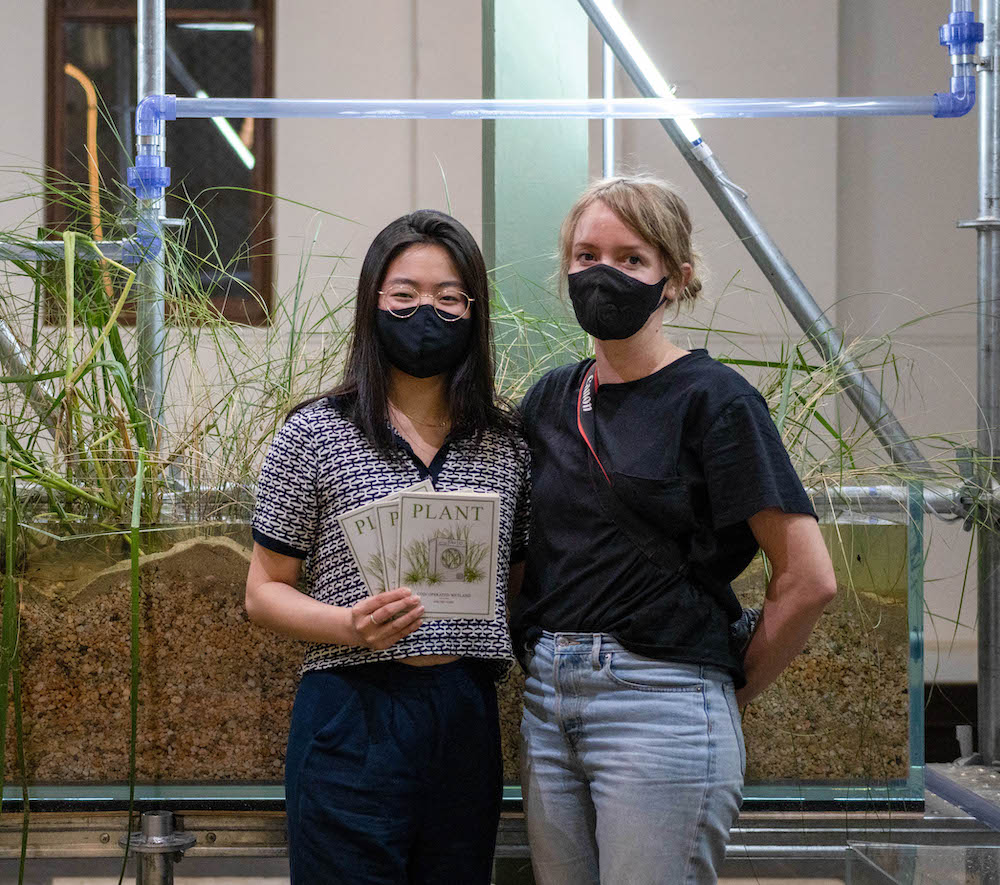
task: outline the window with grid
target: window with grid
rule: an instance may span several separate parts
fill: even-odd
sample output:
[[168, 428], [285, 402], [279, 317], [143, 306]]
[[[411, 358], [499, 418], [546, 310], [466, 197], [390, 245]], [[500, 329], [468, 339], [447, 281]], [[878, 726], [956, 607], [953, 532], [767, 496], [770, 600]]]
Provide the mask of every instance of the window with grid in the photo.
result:
[[[134, 197], [125, 185], [127, 168], [134, 163], [134, 116], [136, 101], [136, 3], [119, 0], [48, 0], [47, 174], [50, 188], [45, 220], [54, 229], [72, 228], [93, 234], [100, 219], [127, 217]], [[167, 124], [166, 162], [173, 172], [166, 199], [166, 216], [187, 220], [179, 235], [192, 256], [201, 289], [225, 317], [241, 322], [266, 323], [272, 288], [271, 214], [272, 204], [272, 123], [266, 119], [182, 119]], [[166, 91], [180, 96], [266, 97], [273, 94], [273, 0], [166, 0]], [[96, 115], [96, 150], [88, 149], [88, 127]], [[91, 181], [99, 182], [100, 216], [94, 211]], [[67, 199], [59, 196], [67, 187], [80, 197]]]

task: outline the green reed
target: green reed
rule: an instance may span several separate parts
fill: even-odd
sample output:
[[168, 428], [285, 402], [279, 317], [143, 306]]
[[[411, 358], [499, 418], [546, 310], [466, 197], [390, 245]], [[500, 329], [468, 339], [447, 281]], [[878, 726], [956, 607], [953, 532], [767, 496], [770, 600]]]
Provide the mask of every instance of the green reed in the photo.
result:
[[128, 781], [129, 793], [128, 818], [125, 849], [119, 881], [119, 885], [123, 882], [129, 855], [134, 816], [134, 800], [136, 781], [136, 755], [138, 739], [138, 706], [140, 682], [140, 597], [141, 584], [139, 535], [141, 523], [146, 453], [144, 449], [139, 449], [135, 479], [130, 527], [130, 683], [130, 729]]
[[6, 768], [7, 731], [9, 707], [8, 702], [12, 699], [15, 717], [15, 749], [22, 790], [22, 828], [18, 883], [23, 882], [29, 822], [29, 812], [22, 715], [21, 676], [18, 644], [19, 624], [19, 592], [17, 574], [18, 503], [12, 463], [9, 456], [8, 433], [6, 426], [0, 426], [0, 457], [3, 461], [4, 543], [3, 609], [0, 630], [0, 806], [2, 806]]

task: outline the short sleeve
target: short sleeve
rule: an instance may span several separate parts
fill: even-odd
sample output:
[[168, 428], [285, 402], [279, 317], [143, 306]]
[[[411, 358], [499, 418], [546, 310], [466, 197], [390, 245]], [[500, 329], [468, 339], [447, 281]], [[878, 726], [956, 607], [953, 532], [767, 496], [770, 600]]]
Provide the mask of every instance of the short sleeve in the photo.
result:
[[516, 564], [524, 560], [526, 556], [530, 530], [531, 510], [531, 486], [530, 451], [526, 443], [519, 441], [517, 448], [519, 467], [519, 480], [518, 491], [515, 508], [514, 521], [511, 543], [511, 562]]
[[760, 511], [776, 507], [787, 513], [800, 513], [815, 516], [815, 512], [789, 457], [762, 397], [755, 392], [736, 397], [713, 422], [703, 440], [702, 455], [712, 515], [713, 527], [717, 530], [746, 521]]
[[317, 522], [318, 505], [316, 461], [304, 414], [300, 412], [288, 419], [275, 436], [265, 457], [257, 485], [256, 501], [252, 525], [253, 538], [260, 545], [280, 554], [305, 559], [313, 547]]
[[536, 398], [536, 392], [538, 385], [536, 382], [528, 391], [517, 406], [517, 411], [526, 434], [529, 434], [533, 426], [534, 413], [533, 410], [533, 402]]

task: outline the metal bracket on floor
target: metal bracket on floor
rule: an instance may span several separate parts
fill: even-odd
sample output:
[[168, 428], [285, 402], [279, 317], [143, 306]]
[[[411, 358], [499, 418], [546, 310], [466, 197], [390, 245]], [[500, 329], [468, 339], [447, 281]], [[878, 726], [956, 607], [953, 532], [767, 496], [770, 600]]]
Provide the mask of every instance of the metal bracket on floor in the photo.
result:
[[168, 811], [144, 812], [141, 817], [140, 830], [119, 839], [120, 846], [137, 855], [136, 885], [174, 885], [173, 865], [183, 859], [184, 852], [193, 846], [197, 840], [194, 835], [174, 830], [174, 814]]

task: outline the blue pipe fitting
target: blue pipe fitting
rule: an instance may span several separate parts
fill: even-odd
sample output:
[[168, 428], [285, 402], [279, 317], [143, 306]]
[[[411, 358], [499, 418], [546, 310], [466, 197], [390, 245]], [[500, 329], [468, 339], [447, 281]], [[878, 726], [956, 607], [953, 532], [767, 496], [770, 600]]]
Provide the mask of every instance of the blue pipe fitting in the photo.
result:
[[[138, 199], [158, 199], [162, 197], [165, 189], [170, 183], [170, 168], [162, 163], [155, 148], [147, 144], [140, 144], [135, 166], [128, 169], [127, 176], [127, 183], [136, 193]], [[176, 120], [176, 97], [172, 95], [149, 95], [139, 102], [136, 111], [136, 136], [156, 137], [162, 135], [162, 126], [163, 120]]]
[[137, 224], [135, 236], [123, 241], [121, 263], [127, 266], [136, 266], [144, 261], [156, 258], [162, 249], [162, 240], [156, 227], [150, 224], [144, 216], [140, 215]]
[[934, 118], [960, 117], [971, 111], [975, 104], [976, 90], [974, 76], [951, 77], [951, 93], [934, 93]]
[[973, 11], [962, 11], [949, 14], [948, 22], [939, 28], [939, 41], [941, 45], [949, 47], [950, 55], [972, 55], [976, 53], [978, 44], [984, 40], [984, 27], [982, 23], [975, 21]]
[[135, 190], [138, 199], [158, 199], [162, 197], [165, 189], [171, 182], [171, 172], [170, 167], [163, 165], [157, 155], [149, 154], [140, 154], [136, 160], [136, 165], [127, 169], [127, 182], [129, 187]]
[[153, 136], [162, 134], [162, 121], [176, 119], [176, 95], [149, 95], [139, 102], [136, 111], [136, 134], [140, 136]]
[[[942, 25], [939, 31], [939, 44], [947, 47], [953, 60], [953, 74], [950, 85], [951, 93], [934, 93], [934, 117], [959, 117], [968, 113], [974, 106], [976, 90], [972, 64], [967, 60], [976, 54], [978, 46], [984, 39], [984, 25], [975, 20], [973, 11], [963, 10], [950, 13], [947, 24]], [[963, 59], [956, 63], [956, 56]]]

